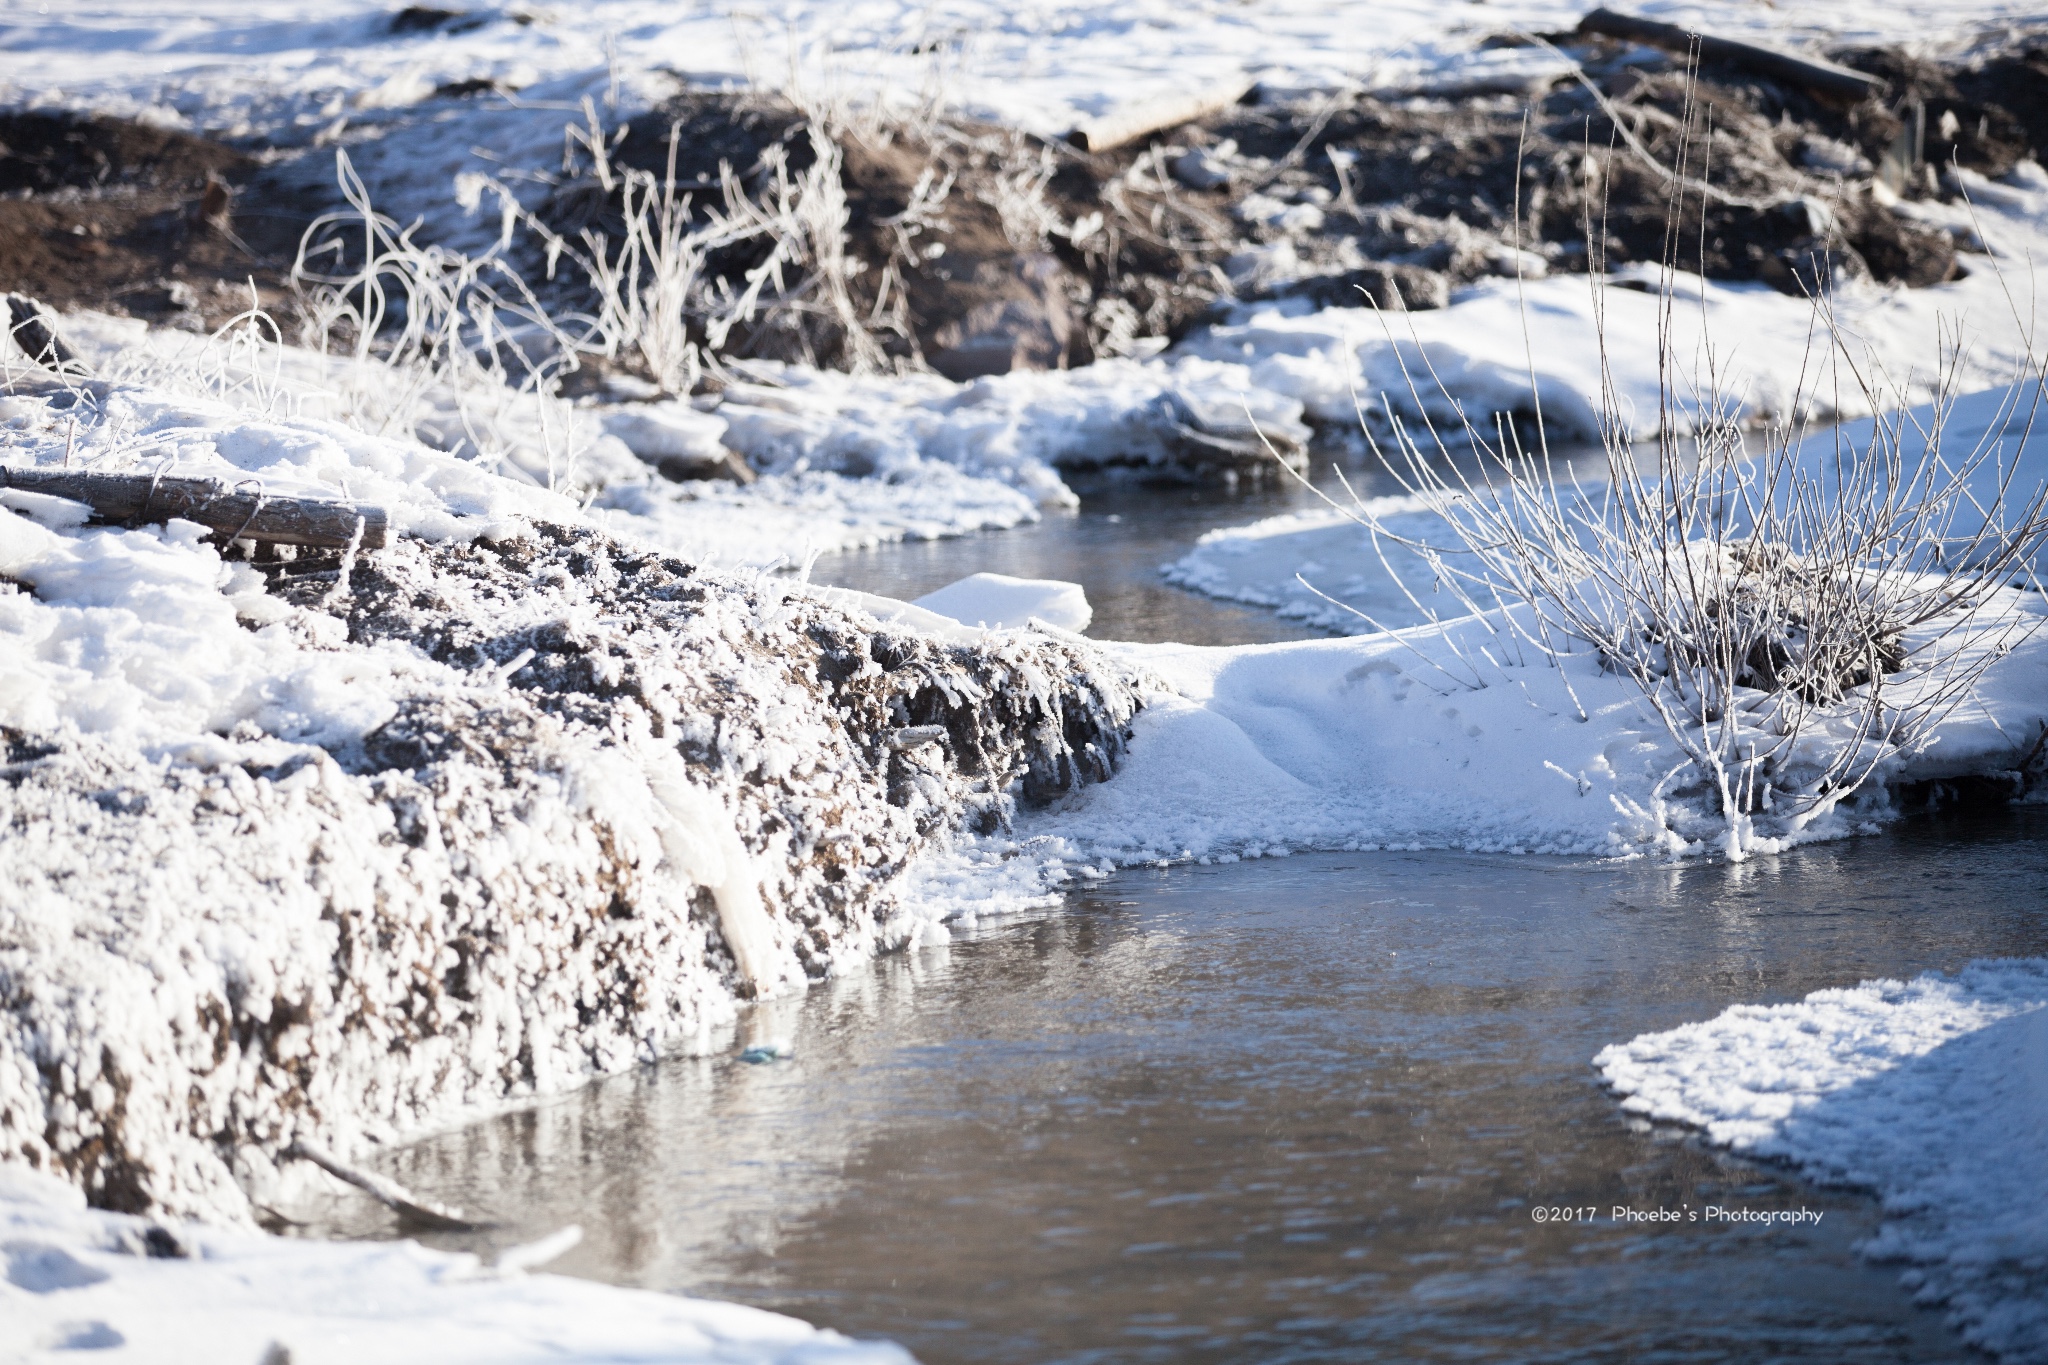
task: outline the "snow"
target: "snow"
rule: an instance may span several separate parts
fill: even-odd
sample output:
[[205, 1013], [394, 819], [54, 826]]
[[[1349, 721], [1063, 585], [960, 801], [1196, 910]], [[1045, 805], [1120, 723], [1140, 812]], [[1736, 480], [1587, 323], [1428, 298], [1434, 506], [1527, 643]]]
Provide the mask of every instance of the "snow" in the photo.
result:
[[989, 628], [1024, 627], [1034, 617], [1061, 629], [1077, 633], [1086, 630], [1093, 613], [1081, 585], [1053, 580], [1028, 580], [984, 571], [965, 578], [915, 600], [913, 605], [969, 625]]
[[[344, 117], [374, 123], [416, 113], [438, 86], [483, 79], [521, 90], [525, 102], [574, 102], [564, 83], [576, 77], [603, 96], [617, 83], [628, 99], [669, 67], [694, 84], [792, 83], [814, 98], [860, 98], [882, 90], [907, 103], [933, 85], [953, 95], [966, 112], [1053, 134], [1117, 104], [1247, 75], [1275, 92], [1426, 88], [1464, 70], [1479, 39], [1509, 25], [1546, 32], [1571, 27], [1584, 10], [1575, 0], [1520, 0], [1466, 16], [1422, 0], [1394, 0], [1347, 13], [1314, 0], [1269, 0], [1253, 8], [1223, 0], [1133, 0], [1112, 10], [1078, 0], [866, 0], [853, 4], [808, 0], [678, 6], [657, 0], [598, 0], [566, 10], [507, 5], [465, 7], [470, 19], [425, 32], [393, 33], [390, 5], [359, 0], [236, 3], [208, 0], [180, 7], [174, 22], [149, 0], [79, 0], [62, 5], [14, 8], [0, 32], [0, 72], [16, 101], [91, 106], [121, 113], [147, 111], [165, 124], [310, 137]], [[1785, 7], [1651, 0], [1639, 12], [1730, 36], [1803, 44], [1949, 41], [1985, 23], [2032, 13], [2012, 0], [1910, 0], [1881, 7], [1823, 0]], [[1487, 52], [1475, 68], [1494, 79], [1524, 56]]]
[[1966, 1340], [2008, 1363], [2048, 1361], [2048, 1212], [2042, 1203], [2042, 1174], [2048, 1171], [2048, 958], [1977, 961], [1954, 975], [1865, 982], [1852, 988], [1819, 991], [1794, 1004], [1734, 1007], [1718, 1017], [1606, 1048], [1593, 1060], [1631, 1113], [1702, 1127], [1710, 1140], [1750, 1155], [1790, 1161], [1810, 1180], [1872, 1188], [1882, 1199], [1887, 1222], [1862, 1250], [1871, 1258], [1908, 1263], [1903, 1282], [1926, 1304], [1944, 1304]]
[[[2007, 502], [2020, 506], [2048, 477], [2048, 420], [2028, 421], [2035, 406], [2030, 385], [2025, 334], [1995, 277], [1973, 295], [1961, 292], [1974, 280], [1917, 291], [1848, 291], [1836, 302], [1840, 318], [1871, 344], [1856, 360], [1897, 380], [1896, 401], [1907, 409], [1904, 455], [1919, 458], [1933, 429], [1933, 337], [1960, 332], [1974, 342], [1943, 397], [1942, 450], [1954, 461], [1983, 445], [1987, 459], [1975, 491], [1987, 498], [1997, 470], [2019, 470]], [[1216, 597], [1264, 607], [1334, 632], [1361, 633], [1426, 619], [1399, 583], [1428, 586], [1420, 558], [1368, 533], [1353, 514], [1374, 516], [1396, 534], [1445, 542], [1445, 524], [1418, 500], [1397, 495], [1369, 498], [1361, 510], [1332, 488], [1344, 507], [1319, 507], [1207, 532], [1185, 556], [1161, 568], [1168, 582]], [[1587, 292], [1585, 280], [1529, 283], [1532, 362], [1498, 330], [1476, 325], [1512, 296], [1513, 285], [1484, 286], [1479, 297], [1438, 313], [1407, 314], [1427, 354], [1427, 372], [1410, 349], [1409, 366], [1444, 380], [1448, 398], [1422, 403], [1407, 395], [1392, 349], [1361, 348], [1367, 370], [1403, 418], [1426, 406], [1439, 423], [1449, 401], [1528, 412], [1531, 368], [1561, 466], [1592, 487], [1604, 477], [1604, 455], [1562, 443], [1566, 435], [1589, 430], [1598, 406], [1597, 376], [1558, 377], [1586, 360], [1593, 339], [1591, 317], [1568, 306], [1570, 291]], [[1760, 289], [1716, 285], [1681, 276], [1679, 286], [1711, 299], [1705, 332], [1687, 332], [1698, 315], [1681, 305], [1674, 330], [1692, 349], [1675, 352], [1703, 357], [1708, 340], [1740, 339], [1722, 359], [1741, 394], [1743, 375], [1759, 376], [1748, 410], [1786, 415], [1792, 376], [1815, 384], [1806, 331], [1814, 319], [1806, 305]], [[1654, 297], [1610, 287], [1604, 301], [1618, 396], [1639, 411], [1655, 405], [1655, 384]], [[1867, 401], [1830, 389], [1810, 417], [1844, 419], [1803, 439], [1801, 458], [1810, 467], [1824, 467], [1837, 449], [1868, 449], [1875, 428]], [[2027, 231], [2043, 233], [2036, 251], [2048, 249], [2048, 182], [2038, 191], [2025, 190]], [[1290, 335], [1313, 338], [1334, 324], [1332, 312], [1290, 322]], [[1321, 416], [1331, 398], [1296, 389], [1311, 416]], [[1244, 344], [1281, 352], [1281, 345], [1265, 335]], [[1519, 329], [1509, 312], [1491, 322]], [[1988, 317], [1991, 323], [1972, 335], [1968, 325]], [[1417, 427], [1415, 438], [1429, 449], [1428, 433]]]
[[[1639, 695], [1583, 648], [1552, 666], [1532, 651], [1520, 656], [1496, 615], [1360, 638], [1224, 648], [1120, 644], [1114, 652], [1158, 681], [1135, 725], [1130, 759], [1115, 781], [1020, 822], [1019, 835], [1057, 841], [1082, 863], [1241, 857], [1312, 848], [1422, 848], [1613, 855], [1704, 851], [1717, 826], [1706, 791], [1684, 785], [1680, 756]], [[2010, 770], [2023, 755], [2008, 736], [2033, 734], [2048, 713], [2048, 644], [2038, 634], [1991, 667], [1979, 690], [1982, 705], [1952, 714], [1926, 751], [1890, 766], [1892, 780]], [[1799, 837], [1831, 837], [1869, 829], [1884, 809], [1876, 794], [1864, 807], [1839, 811]], [[2013, 594], [1985, 619], [1985, 630], [2009, 612], [2038, 617], [2040, 604]], [[1781, 846], [1762, 837], [1756, 851]]]
[[509, 1251], [488, 1267], [472, 1256], [431, 1251], [412, 1243], [321, 1243], [88, 1210], [76, 1189], [18, 1165], [0, 1164], [0, 1357], [12, 1362], [60, 1361], [88, 1349], [100, 1360], [202, 1365], [222, 1361], [319, 1363], [386, 1362], [673, 1362], [680, 1365], [903, 1365], [911, 1357], [891, 1344], [860, 1342], [765, 1311], [528, 1272], [573, 1245], [573, 1233]]
[[[1259, 428], [1293, 443], [1385, 405], [1404, 420], [1540, 408], [1560, 440], [1597, 426], [1600, 338], [1636, 429], [1654, 424], [1658, 280], [1627, 274], [1475, 284], [1441, 310], [1385, 320], [1360, 309], [1244, 308], [1158, 356], [957, 384], [757, 366], [712, 409], [505, 399], [491, 418], [518, 436], [494, 468], [459, 455], [463, 394], [398, 411], [388, 375], [282, 348], [254, 365], [222, 345], [84, 315], [63, 325], [106, 382], [0, 397], [0, 461], [218, 477], [386, 506], [407, 540], [374, 570], [443, 605], [380, 627], [344, 588], [281, 592], [200, 541], [200, 527], [90, 530], [61, 502], [9, 492], [0, 530], [0, 727], [49, 745], [0, 765], [11, 875], [0, 895], [9, 976], [34, 985], [0, 1040], [0, 1129], [82, 1187], [228, 1223], [312, 1175], [279, 1155], [297, 1135], [349, 1152], [677, 1050], [715, 1047], [742, 991], [770, 994], [887, 944], [943, 938], [945, 918], [1034, 901], [1061, 877], [1099, 863], [1398, 846], [1610, 854], [1698, 852], [1712, 822], [1653, 717], [1587, 653], [1550, 663], [1513, 648], [1498, 616], [1391, 635], [1232, 649], [1082, 643], [1087, 603], [1071, 585], [975, 582], [905, 605], [754, 576], [699, 576], [703, 603], [679, 622], [639, 547], [726, 569], [800, 564], [813, 552], [1021, 525], [1072, 500], [1062, 469], [1169, 461], [1179, 428]], [[347, 140], [388, 211], [429, 216], [459, 246], [493, 229], [458, 212], [458, 175], [549, 164], [585, 96], [626, 114], [687, 85], [782, 84], [812, 104], [950, 91], [959, 110], [1054, 134], [1119, 102], [1247, 74], [1277, 93], [1420, 89], [1530, 75], [1528, 54], [1474, 51], [1488, 32], [1569, 27], [1582, 4], [1523, 0], [1456, 18], [1421, 0], [1335, 10], [1324, 2], [785, 0], [767, 6], [602, 0], [567, 11], [487, 7], [431, 33], [393, 34], [390, 7], [362, 2], [84, 0], [0, 19], [0, 104], [99, 110], [292, 145]], [[1877, 1249], [1909, 1258], [1984, 1344], [2026, 1359], [2048, 1327], [2000, 1277], [2039, 1286], [2042, 1101], [2039, 969], [1983, 966], [1951, 982], [1881, 983], [1602, 1054], [1631, 1102], [1886, 1193], [1901, 1215]], [[146, 1227], [0, 1167], [1, 1331], [161, 1360], [289, 1348], [292, 1359], [902, 1359], [762, 1314], [476, 1267], [414, 1248], [285, 1244], [243, 1231], [177, 1229], [196, 1258], [135, 1256]], [[1983, 248], [1966, 279], [1920, 291], [1846, 286], [1835, 303], [1850, 345], [1922, 399], [1945, 321], [1966, 326], [1968, 388], [2011, 375], [2031, 333], [2022, 261], [2048, 259], [2048, 176], [2029, 164], [1996, 185], [1964, 178], [1976, 207], [1909, 206]], [[1355, 526], [1310, 513], [1206, 536], [1169, 577], [1353, 633], [1371, 627], [1295, 584], [1295, 573], [1389, 625], [1418, 619]], [[1814, 342], [1804, 301], [1679, 276], [1676, 357], [1697, 366], [1716, 344], [1728, 392], [1748, 413], [1866, 416], [1859, 395], [1796, 386]], [[1642, 13], [1771, 41], [1942, 43], [2027, 10], [2010, 3], [1655, 4]], [[2036, 637], [1990, 667], [1979, 699], [1888, 778], [2005, 771], [2048, 710], [2048, 645]], [[1060, 788], [1111, 762], [1138, 689], [1145, 694], [1122, 775], [1017, 816], [1008, 784]], [[732, 450], [763, 473], [755, 484], [664, 481], [646, 463]], [[1957, 1131], [2006, 1133], [2001, 1170], [1962, 1170]], [[536, 522], [630, 545], [571, 570], [592, 541], [536, 546]], [[1801, 836], [1850, 834], [1885, 814], [1877, 792]], [[1957, 419], [2018, 452], [2005, 416], [1979, 401]], [[433, 91], [476, 78], [522, 93], [458, 103]], [[1790, 1047], [1807, 1059], [1794, 1099], [1766, 1069]], [[1106, 720], [1083, 750], [1065, 746], [1077, 709]], [[820, 698], [820, 660], [851, 670], [842, 696]], [[2039, 611], [2015, 595], [1994, 604], [1991, 626]], [[395, 944], [374, 970], [352, 957], [368, 942]], [[1446, 389], [1409, 391], [1420, 360]], [[1021, 612], [1055, 631], [1003, 631]], [[985, 771], [952, 752], [970, 734]]]

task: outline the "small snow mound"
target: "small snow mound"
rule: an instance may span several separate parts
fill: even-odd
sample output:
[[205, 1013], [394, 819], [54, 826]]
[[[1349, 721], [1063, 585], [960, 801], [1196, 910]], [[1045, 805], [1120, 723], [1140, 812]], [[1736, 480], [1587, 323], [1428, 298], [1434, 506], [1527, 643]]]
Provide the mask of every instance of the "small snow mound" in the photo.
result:
[[911, 604], [965, 624], [997, 628], [1020, 628], [1034, 618], [1064, 630], [1081, 632], [1092, 622], [1092, 610], [1081, 585], [1065, 581], [1024, 579], [993, 573], [975, 573], [917, 599]]

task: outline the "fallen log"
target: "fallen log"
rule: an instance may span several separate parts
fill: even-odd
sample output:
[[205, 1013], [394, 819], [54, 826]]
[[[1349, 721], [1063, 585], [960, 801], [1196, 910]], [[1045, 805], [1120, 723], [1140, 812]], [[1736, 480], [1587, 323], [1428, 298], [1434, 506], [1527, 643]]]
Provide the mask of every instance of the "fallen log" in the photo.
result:
[[176, 478], [52, 469], [27, 469], [0, 465], [0, 489], [10, 488], [73, 500], [88, 506], [103, 523], [133, 524], [182, 518], [205, 526], [226, 539], [341, 549], [377, 550], [388, 543], [388, 516], [384, 509], [309, 498], [266, 496], [255, 479], [231, 486], [211, 478]]
[[1821, 59], [1809, 58], [1748, 42], [1694, 33], [1676, 25], [1627, 15], [1599, 7], [1583, 17], [1578, 26], [1578, 32], [1634, 41], [1681, 53], [1692, 51], [1695, 43], [1701, 60], [1723, 61], [1812, 90], [1856, 101], [1882, 94], [1885, 84], [1882, 78]]
[[1068, 136], [1069, 143], [1081, 151], [1093, 153], [1109, 150], [1158, 132], [1193, 122], [1238, 104], [1252, 88], [1250, 80], [1237, 80], [1200, 90], [1165, 95], [1127, 105], [1077, 125]]

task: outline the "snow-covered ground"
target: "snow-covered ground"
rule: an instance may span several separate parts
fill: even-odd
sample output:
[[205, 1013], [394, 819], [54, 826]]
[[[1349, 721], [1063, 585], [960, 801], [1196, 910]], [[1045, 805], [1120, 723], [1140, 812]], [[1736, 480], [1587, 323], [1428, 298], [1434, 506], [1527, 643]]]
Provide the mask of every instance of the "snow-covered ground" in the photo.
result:
[[[1657, 425], [1659, 301], [1654, 276], [1634, 270], [1601, 287], [1583, 276], [1476, 284], [1440, 310], [1384, 318], [1360, 308], [1247, 307], [1152, 360], [1105, 360], [1076, 371], [1011, 373], [958, 385], [934, 376], [860, 377], [766, 365], [691, 421], [688, 439], [734, 450], [766, 473], [755, 485], [665, 481], [610, 432], [624, 429], [643, 453], [663, 449], [595, 409], [557, 404], [523, 430], [557, 432], [558, 458], [531, 442], [504, 471], [521, 482], [571, 491], [619, 529], [700, 561], [733, 567], [800, 563], [811, 553], [1016, 526], [1074, 501], [1057, 466], [1069, 461], [1155, 463], [1169, 459], [1175, 431], [1191, 419], [1210, 430], [1255, 427], [1288, 444], [1357, 424], [1357, 405], [1410, 422], [1454, 420], [1455, 410], [1539, 412], [1559, 444], [1595, 436], [1601, 407], [1601, 341], [1620, 414], [1642, 433]], [[1922, 402], [1933, 393], [1945, 333], [1966, 343], [1950, 391], [1988, 388], [2022, 371], [2039, 318], [2027, 260], [2048, 260], [2048, 173], [2026, 162], [2002, 183], [1972, 183], [1975, 209], [1925, 207], [1998, 253], [1968, 257], [1969, 278], [1925, 289], [1845, 285], [1833, 304], [1847, 352], [1876, 382], [1879, 401]], [[1684, 376], [1719, 375], [1718, 391], [1745, 413], [1855, 419], [1874, 405], [1830, 360], [1810, 305], [1758, 285], [1718, 284], [1678, 275], [1670, 352]], [[1343, 631], [1373, 627], [1320, 595], [1326, 593], [1388, 626], [1420, 619], [1391, 583], [1368, 539], [1337, 512], [1317, 511], [1212, 533], [1167, 571], [1171, 582]], [[195, 401], [217, 397], [245, 414], [257, 390], [265, 417], [315, 426], [347, 445], [340, 417], [360, 418], [378, 377], [287, 348], [252, 366], [220, 342], [146, 329], [131, 319], [67, 318], [64, 335], [102, 371]], [[177, 455], [171, 473], [253, 476], [337, 490], [346, 461], [287, 469], [262, 445], [208, 443], [205, 417], [185, 422], [169, 409], [124, 412], [71, 433], [69, 418], [43, 428], [86, 443], [103, 468]], [[380, 486], [357, 474], [354, 493], [373, 497]]]
[[[478, 249], [497, 231], [494, 216], [459, 209], [458, 177], [552, 168], [584, 95], [605, 99], [607, 119], [642, 109], [676, 86], [749, 82], [853, 102], [940, 85], [959, 110], [1054, 133], [1115, 102], [1225, 74], [1253, 75], [1277, 92], [1403, 89], [1551, 57], [1477, 46], [1502, 28], [1569, 28], [1580, 7], [1533, 0], [1446, 20], [1440, 5], [1373, 5], [1368, 23], [1302, 3], [1094, 6], [1057, 3], [666, 5], [620, 0], [564, 11], [485, 5], [429, 30], [393, 32], [390, 6], [333, 0], [313, 8], [210, 4], [183, 8], [171, 23], [145, 3], [19, 7], [0, 28], [0, 103], [110, 111], [285, 144], [319, 135], [343, 139], [385, 212], [432, 220], [432, 237]], [[1150, 460], [1190, 412], [1299, 437], [1309, 424], [1349, 426], [1355, 402], [1444, 415], [1454, 401], [1477, 413], [1541, 407], [1557, 440], [1592, 435], [1600, 390], [1595, 290], [1581, 277], [1477, 284], [1442, 310], [1384, 322], [1361, 309], [1247, 308], [1153, 360], [1104, 362], [1072, 373], [1010, 375], [959, 386], [928, 376], [868, 380], [790, 370], [733, 394], [718, 412], [724, 443], [770, 473], [756, 489], [673, 488], [591, 451], [586, 461], [621, 486], [598, 499], [641, 533], [720, 564], [799, 563], [808, 552], [1017, 525], [1070, 498], [1054, 466], [1064, 458]], [[1837, 306], [1850, 345], [1879, 359], [1909, 401], [1926, 396], [1940, 318], [1961, 326], [1971, 342], [1965, 389], [2008, 376], [2034, 322], [2027, 258], [2048, 261], [2048, 176], [2029, 164], [1997, 186], [1970, 179], [1978, 207], [1903, 206], [1999, 253], [2005, 275], [1967, 254], [1970, 278], [1924, 290], [1845, 287]], [[1763, 288], [1683, 282], [1673, 355], [1693, 367], [1715, 348], [1726, 395], [1752, 412], [1858, 416], [1869, 407], [1857, 394], [1797, 379], [1817, 354], [1806, 303]], [[1813, 2], [1794, 7], [1652, 4], [1645, 12], [1726, 32], [1790, 41], [1947, 43], [2027, 13], [2013, 4], [1859, 6]], [[1253, 555], [1224, 537], [1175, 569], [1176, 582], [1338, 623], [1292, 583], [1291, 554], [1266, 528]], [[1657, 324], [1654, 296], [1615, 286], [1597, 291], [1621, 407], [1638, 425], [1655, 421]], [[480, 78], [524, 89], [517, 99], [432, 100], [436, 87]], [[1435, 376], [1413, 400], [1405, 374], [1424, 358]], [[1340, 593], [1351, 580], [1337, 567], [1322, 588]]]
[[484, 1266], [471, 1256], [428, 1251], [414, 1243], [326, 1244], [89, 1210], [76, 1189], [16, 1165], [0, 1164], [0, 1358], [10, 1362], [64, 1361], [91, 1350], [94, 1359], [168, 1365], [403, 1362], [511, 1365], [515, 1362], [670, 1362], [679, 1365], [905, 1365], [911, 1357], [893, 1344], [860, 1342], [761, 1310], [527, 1272], [575, 1244], [571, 1228]]
[[[670, 74], [700, 84], [794, 81], [816, 94], [861, 97], [886, 89], [906, 99], [937, 81], [971, 113], [1055, 134], [1118, 101], [1183, 90], [1192, 83], [1247, 75], [1281, 92], [1414, 87], [1467, 60], [1477, 40], [1508, 25], [1544, 31], [1571, 27], [1586, 8], [1574, 0], [1522, 0], [1461, 14], [1424, 0], [1398, 0], [1351, 13], [1309, 0], [1271, 0], [1253, 7], [1227, 0], [1134, 0], [1111, 10], [1080, 0], [939, 0], [784, 0], [673, 5], [656, 0], [599, 0], [567, 8], [518, 4], [450, 5], [465, 21], [394, 34], [390, 17], [401, 7], [372, 0], [231, 4], [216, 0], [180, 6], [173, 18], [151, 0], [81, 0], [15, 6], [0, 29], [0, 78], [9, 84], [8, 100], [91, 107], [232, 133], [322, 128], [345, 116], [373, 118], [420, 103], [442, 85], [484, 78], [522, 89], [613, 68], [628, 84]], [[1789, 6], [1651, 1], [1638, 12], [1724, 34], [1793, 42], [1938, 42], [2035, 12], [2012, 0], [1920, 0], [1879, 6], [1820, 0]]]
[[2043, 1198], [2048, 1162], [2048, 959], [1979, 961], [1951, 977], [1933, 975], [1820, 991], [1795, 1004], [1736, 1007], [1716, 1018], [1606, 1048], [1594, 1061], [1632, 1113], [1703, 1127], [1711, 1140], [1748, 1154], [1785, 1160], [1813, 1180], [1871, 1188], [1881, 1197], [1888, 1220], [1863, 1250], [1874, 1259], [1906, 1263], [1902, 1281], [1924, 1303], [1944, 1305], [1967, 1341], [2012, 1364], [2048, 1360], [2048, 1207]]

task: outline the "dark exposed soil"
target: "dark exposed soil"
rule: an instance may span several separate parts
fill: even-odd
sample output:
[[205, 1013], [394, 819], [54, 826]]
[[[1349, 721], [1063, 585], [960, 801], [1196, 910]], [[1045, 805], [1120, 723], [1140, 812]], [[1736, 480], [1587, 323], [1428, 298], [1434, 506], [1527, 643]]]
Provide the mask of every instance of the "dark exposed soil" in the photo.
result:
[[1894, 103], [1917, 99], [1925, 103], [1926, 160], [1938, 167], [1955, 162], [1993, 178], [2005, 174], [2022, 158], [2040, 159], [2048, 147], [2048, 44], [2023, 47], [1957, 70], [1890, 49], [1850, 49], [1837, 54], [1846, 63], [1887, 78]]
[[[1251, 157], [1278, 158], [1298, 148], [1298, 165], [1279, 181], [1298, 198], [1311, 193], [1334, 205], [1325, 238], [1346, 237], [1368, 259], [1441, 270], [1455, 283], [1501, 270], [1499, 247], [1512, 243], [1541, 252], [1551, 270], [1665, 260], [1716, 279], [1761, 280], [1793, 293], [1845, 274], [1920, 287], [1950, 278], [1958, 268], [1952, 239], [1895, 214], [1870, 194], [1869, 175], [1906, 126], [1897, 108], [1874, 100], [1846, 108], [1733, 68], [1705, 66], [1692, 81], [1676, 63], [1596, 39], [1572, 45], [1607, 104], [1575, 82], [1555, 88], [1527, 111], [1508, 101], [1382, 103], [1368, 99], [1324, 116], [1300, 108], [1248, 109], [1205, 130]], [[1954, 157], [1968, 168], [1999, 175], [2048, 144], [2048, 128], [2031, 128], [2002, 106], [1953, 104], [1968, 120], [1951, 141], [1938, 136], [1948, 105], [1929, 97], [1923, 173], [1900, 191], [1907, 199], [1936, 193], [1925, 169]], [[1676, 168], [1713, 186], [1713, 198], [1688, 190], [1675, 204], [1672, 179], [1629, 148], [1624, 130], [1666, 171]], [[1964, 78], [1984, 88], [2015, 79], [2004, 59]], [[1814, 162], [1830, 150], [1868, 163], [1844, 174]], [[1908, 94], [1935, 90], [1946, 77], [1930, 66]]]
[[281, 281], [309, 213], [271, 183], [258, 157], [201, 137], [117, 119], [36, 112], [0, 113], [0, 289], [30, 294], [57, 308], [93, 308], [201, 330], [249, 306], [249, 281], [253, 276], [265, 305], [275, 312], [287, 304]]
[[[920, 355], [957, 379], [990, 372], [964, 353], [978, 323], [1035, 329], [1030, 363], [1056, 369], [1093, 360], [1104, 338], [1178, 337], [1229, 290], [1213, 265], [1227, 255], [1237, 236], [1225, 196], [1190, 197], [1175, 186], [1133, 187], [1124, 178], [1142, 148], [1094, 158], [994, 126], [952, 122], [921, 133], [893, 127], [839, 133], [849, 252], [865, 265], [855, 285], [864, 309], [900, 296], [904, 308], [902, 334], [883, 341], [894, 356]], [[722, 165], [731, 167], [751, 193], [763, 192], [776, 158], [796, 175], [815, 164], [808, 123], [795, 108], [755, 97], [693, 92], [633, 121], [613, 154], [619, 164], [667, 177], [673, 136], [675, 185], [716, 204]], [[829, 328], [813, 318], [782, 316], [743, 340], [741, 353], [833, 360], [838, 348]], [[615, 208], [591, 179], [579, 179], [558, 191], [545, 213], [557, 230], [619, 229]], [[714, 262], [720, 273], [737, 282], [765, 259], [767, 247], [748, 243]], [[1031, 203], [1060, 227], [1099, 213], [1103, 227], [1077, 242], [1030, 221]]]
[[[1384, 308], [1440, 307], [1452, 286], [1517, 269], [1577, 271], [1660, 260], [1722, 280], [1759, 280], [1794, 294], [1855, 277], [1922, 287], [1968, 272], [1951, 235], [1894, 212], [1871, 179], [1907, 148], [1891, 191], [1906, 200], [1947, 194], [1937, 172], [1952, 163], [1995, 177], [2048, 150], [2048, 52], [2021, 48], [1959, 68], [1876, 49], [1835, 55], [1888, 81], [1885, 97], [1848, 105], [1734, 66], [1707, 64], [1689, 78], [1682, 60], [1595, 36], [1554, 35], [1601, 93], [1563, 81], [1531, 103], [1497, 96], [1251, 105], [1097, 156], [977, 125], [839, 133], [850, 254], [865, 265], [853, 288], [863, 309], [901, 300], [899, 334], [884, 339], [891, 355], [918, 356], [956, 378], [1017, 366], [1077, 365], [1151, 338], [1176, 339], [1222, 300], [1299, 294], [1323, 305], [1369, 298]], [[633, 124], [619, 160], [660, 174], [676, 128], [678, 182], [713, 194], [723, 162], [758, 189], [771, 147], [796, 171], [812, 163], [808, 126], [796, 109], [736, 97], [696, 93]], [[815, 315], [789, 314], [742, 340], [738, 352], [832, 361], [840, 348]], [[604, 216], [586, 186], [557, 205], [574, 222]], [[716, 264], [735, 282], [762, 259], [757, 246]], [[1672, 168], [1713, 188], [1674, 195]], [[1284, 246], [1280, 268], [1260, 263]]]

